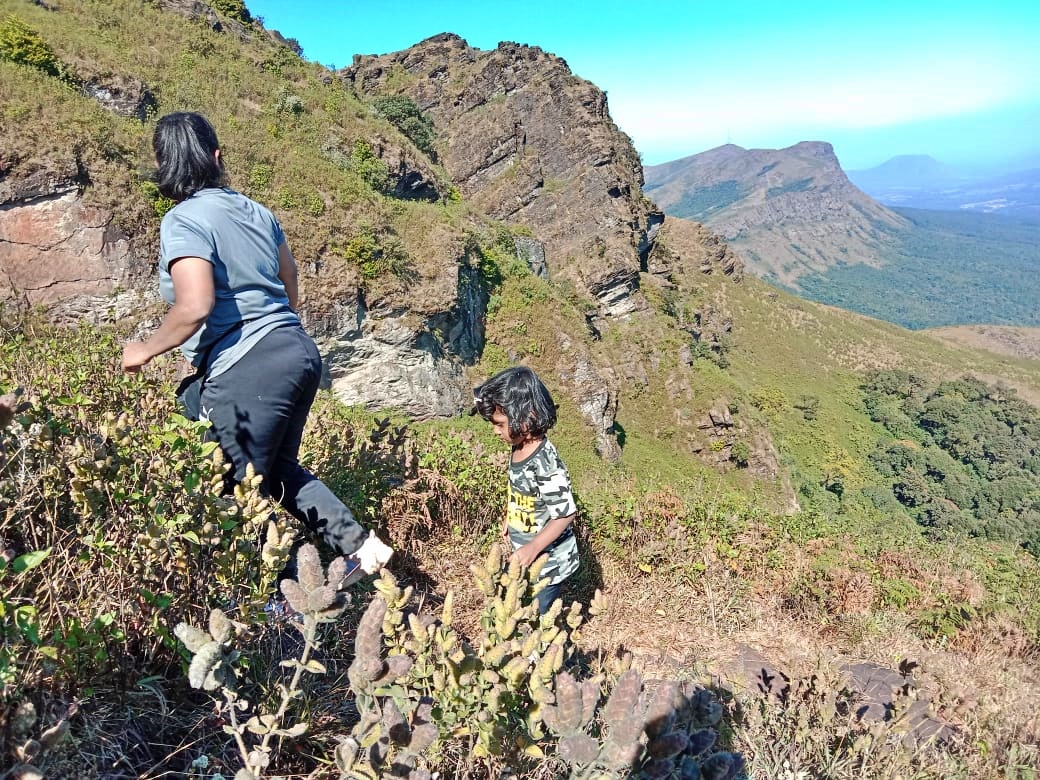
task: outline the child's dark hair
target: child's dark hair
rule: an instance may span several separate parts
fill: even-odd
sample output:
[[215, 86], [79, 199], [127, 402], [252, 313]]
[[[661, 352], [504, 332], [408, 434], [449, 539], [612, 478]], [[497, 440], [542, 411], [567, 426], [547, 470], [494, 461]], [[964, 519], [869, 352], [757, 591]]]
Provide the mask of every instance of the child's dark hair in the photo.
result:
[[527, 433], [536, 438], [544, 436], [548, 430], [554, 426], [557, 420], [556, 406], [548, 390], [533, 371], [527, 367], [519, 366], [502, 371], [474, 390], [474, 410], [470, 413], [478, 413], [489, 423], [496, 408], [501, 410], [509, 420], [510, 434], [515, 437]]
[[153, 137], [153, 150], [158, 162], [157, 183], [160, 194], [179, 203], [205, 187], [226, 187], [227, 180], [222, 163], [214, 154], [220, 148], [215, 129], [201, 114], [186, 112], [175, 112], [164, 116], [158, 120]]

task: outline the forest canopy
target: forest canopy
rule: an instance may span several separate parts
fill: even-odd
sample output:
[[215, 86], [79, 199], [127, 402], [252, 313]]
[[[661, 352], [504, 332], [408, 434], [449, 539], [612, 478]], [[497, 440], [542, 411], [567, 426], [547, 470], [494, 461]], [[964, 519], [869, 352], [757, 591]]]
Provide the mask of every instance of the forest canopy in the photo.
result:
[[889, 431], [892, 437], [879, 443], [871, 459], [881, 474], [890, 480], [891, 493], [932, 537], [941, 538], [958, 534], [1017, 542], [1035, 555], [1040, 555], [1040, 413], [1015, 395], [1012, 389], [990, 386], [970, 376], [932, 386], [922, 377], [903, 370], [884, 370], [871, 373], [862, 386], [867, 413]]

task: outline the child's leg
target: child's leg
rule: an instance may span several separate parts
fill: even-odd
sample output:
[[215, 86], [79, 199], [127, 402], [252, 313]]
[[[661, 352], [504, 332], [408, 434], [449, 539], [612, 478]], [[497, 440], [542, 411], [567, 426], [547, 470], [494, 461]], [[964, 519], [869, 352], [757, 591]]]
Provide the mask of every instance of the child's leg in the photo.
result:
[[539, 615], [545, 614], [560, 595], [561, 584], [550, 584], [545, 587], [536, 595], [536, 599], [538, 606]]

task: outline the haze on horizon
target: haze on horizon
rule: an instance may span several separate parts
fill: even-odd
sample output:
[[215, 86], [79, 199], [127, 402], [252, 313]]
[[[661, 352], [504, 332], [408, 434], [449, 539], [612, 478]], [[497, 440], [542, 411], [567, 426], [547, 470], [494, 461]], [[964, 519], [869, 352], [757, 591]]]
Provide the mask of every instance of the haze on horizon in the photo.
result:
[[611, 117], [633, 140], [646, 165], [660, 164], [731, 142], [746, 148], [781, 148], [807, 139], [831, 142], [845, 170], [869, 168], [900, 154], [927, 154], [946, 163], [965, 166], [1040, 165], [1040, 3], [1024, 0], [891, 2], [835, 4], [814, 0], [788, 3], [744, 2], [724, 5], [665, 0], [652, 6], [654, 13], [638, 13], [631, 2], [604, 0], [582, 4], [529, 0], [521, 5], [485, 0], [246, 0], [248, 8], [269, 27], [298, 40], [307, 58], [335, 68], [349, 65], [355, 53], [378, 54], [401, 50], [440, 32], [454, 32], [479, 49], [492, 49], [505, 40], [537, 46], [565, 59], [574, 72], [607, 92]]

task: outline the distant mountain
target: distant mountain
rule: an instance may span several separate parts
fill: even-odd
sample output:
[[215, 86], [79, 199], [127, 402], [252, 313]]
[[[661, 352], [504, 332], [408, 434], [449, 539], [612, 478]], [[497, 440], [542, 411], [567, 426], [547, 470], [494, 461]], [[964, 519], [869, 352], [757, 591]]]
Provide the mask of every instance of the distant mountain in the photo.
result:
[[[979, 206], [934, 210], [884, 207], [848, 181], [828, 143], [806, 143], [779, 150], [746, 150], [731, 144], [645, 170], [646, 191], [667, 214], [701, 221], [723, 236], [744, 258], [751, 273], [809, 298], [916, 329], [969, 323], [1040, 327], [1040, 221], [1012, 214], [997, 217]], [[936, 182], [956, 175], [952, 168], [925, 156], [904, 157], [873, 170], [874, 181], [901, 182], [902, 194], [942, 193]], [[1032, 191], [1020, 174], [997, 182], [1023, 199]], [[957, 194], [972, 193], [980, 205], [988, 193], [963, 188]]]
[[908, 155], [893, 158], [874, 168], [848, 172], [849, 179], [862, 190], [885, 205], [935, 210], [961, 210], [986, 212], [1040, 219], [1040, 168], [1030, 168], [998, 175], [974, 173], [945, 164], [925, 155]]
[[897, 235], [909, 227], [908, 221], [874, 201], [849, 182], [828, 142], [803, 142], [785, 149], [745, 149], [731, 144], [668, 163], [644, 168], [645, 190], [667, 214], [704, 222], [743, 254], [754, 274], [797, 289], [799, 276], [822, 272], [839, 263], [878, 266], [897, 243]]
[[962, 171], [953, 166], [941, 162], [927, 155], [901, 155], [890, 159], [875, 167], [863, 170], [847, 171], [847, 177], [860, 189], [874, 197], [878, 197], [876, 193], [888, 191], [937, 189], [963, 182], [966, 177]]

